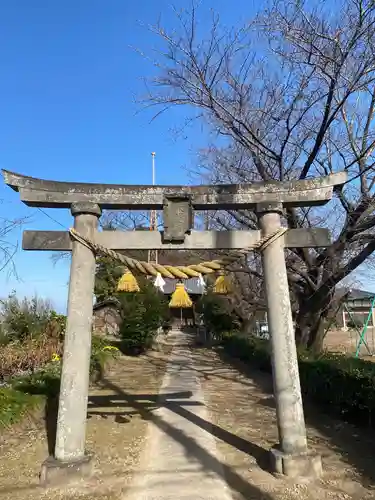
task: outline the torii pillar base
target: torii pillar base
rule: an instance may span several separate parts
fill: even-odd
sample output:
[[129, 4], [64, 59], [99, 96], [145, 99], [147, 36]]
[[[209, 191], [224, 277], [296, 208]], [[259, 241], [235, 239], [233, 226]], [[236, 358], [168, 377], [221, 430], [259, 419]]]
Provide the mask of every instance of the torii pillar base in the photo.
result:
[[63, 462], [53, 457], [49, 457], [42, 465], [40, 476], [40, 485], [44, 487], [55, 486], [70, 483], [82, 479], [86, 479], [92, 475], [93, 469], [92, 457], [88, 455], [79, 460], [68, 462]]
[[271, 472], [292, 478], [293, 479], [307, 478], [312, 479], [317, 479], [321, 477], [323, 473], [321, 456], [308, 451], [296, 454], [288, 454], [275, 447], [270, 450]]

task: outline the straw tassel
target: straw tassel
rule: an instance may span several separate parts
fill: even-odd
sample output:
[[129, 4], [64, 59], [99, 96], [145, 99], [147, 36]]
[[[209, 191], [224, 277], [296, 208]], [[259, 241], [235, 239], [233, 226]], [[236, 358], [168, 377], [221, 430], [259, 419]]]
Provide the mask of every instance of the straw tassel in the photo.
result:
[[230, 293], [231, 289], [231, 283], [229, 277], [223, 274], [220, 274], [217, 278], [214, 285], [213, 290], [214, 293], [224, 295]]
[[120, 279], [117, 286], [117, 291], [120, 292], [139, 292], [140, 290], [138, 283], [134, 275], [128, 270], [127, 270]]
[[188, 308], [192, 306], [192, 301], [190, 297], [187, 292], [183, 283], [177, 283], [176, 288], [171, 297], [171, 299], [169, 305], [170, 308]]

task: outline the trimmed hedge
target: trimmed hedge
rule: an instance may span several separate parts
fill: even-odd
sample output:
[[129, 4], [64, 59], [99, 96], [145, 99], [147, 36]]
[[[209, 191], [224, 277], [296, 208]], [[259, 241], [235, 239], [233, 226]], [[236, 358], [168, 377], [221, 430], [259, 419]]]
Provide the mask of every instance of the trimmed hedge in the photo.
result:
[[[325, 353], [319, 357], [314, 357], [310, 353], [302, 352], [299, 355], [299, 369], [302, 391], [307, 398], [322, 407], [326, 412], [358, 425], [374, 426], [375, 422], [375, 363], [341, 355]], [[271, 372], [271, 363], [270, 346], [267, 340], [255, 338], [245, 338], [232, 335], [223, 338], [222, 344], [227, 354], [263, 371]]]

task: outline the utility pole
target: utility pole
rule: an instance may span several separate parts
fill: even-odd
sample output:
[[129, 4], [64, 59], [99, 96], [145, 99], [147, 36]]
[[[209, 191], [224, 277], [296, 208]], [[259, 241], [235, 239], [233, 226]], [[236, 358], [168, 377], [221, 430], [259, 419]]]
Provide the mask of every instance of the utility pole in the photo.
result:
[[[152, 231], [156, 231], [157, 229], [157, 211], [155, 210], [151, 210], [150, 213], [150, 230]], [[158, 254], [157, 250], [149, 250], [148, 255], [148, 261], [150, 262], [157, 263], [158, 261]], [[155, 183], [155, 175], [156, 177], [155, 168], [155, 158], [156, 154], [157, 153], [153, 152], [151, 153], [152, 159], [152, 184], [154, 187]]]

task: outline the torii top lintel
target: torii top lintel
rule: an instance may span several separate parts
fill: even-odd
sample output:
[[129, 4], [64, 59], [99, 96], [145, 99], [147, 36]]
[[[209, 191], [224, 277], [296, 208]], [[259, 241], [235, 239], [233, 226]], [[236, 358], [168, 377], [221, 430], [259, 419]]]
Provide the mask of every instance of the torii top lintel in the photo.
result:
[[281, 203], [285, 206], [304, 206], [323, 205], [331, 199], [334, 187], [344, 184], [347, 178], [347, 172], [340, 172], [323, 177], [285, 182], [271, 181], [248, 184], [181, 186], [155, 185], [157, 186], [88, 183], [64, 182], [40, 179], [22, 175], [2, 169], [5, 183], [20, 194], [20, 198], [27, 206], [51, 208], [69, 208], [73, 202], [91, 202], [96, 203], [104, 209], [162, 209], [165, 195], [189, 196], [193, 207], [198, 210], [251, 208], [260, 203]]

